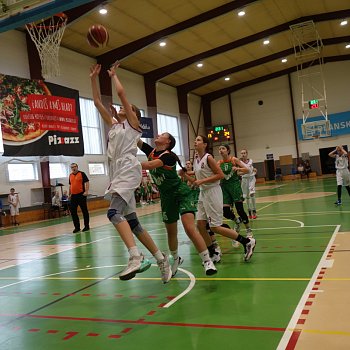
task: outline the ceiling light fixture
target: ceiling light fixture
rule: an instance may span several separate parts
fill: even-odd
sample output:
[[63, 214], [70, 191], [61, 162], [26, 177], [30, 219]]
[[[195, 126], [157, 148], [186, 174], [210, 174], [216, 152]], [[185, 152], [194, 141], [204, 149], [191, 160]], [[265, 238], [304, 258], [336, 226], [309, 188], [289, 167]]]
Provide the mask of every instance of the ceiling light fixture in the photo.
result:
[[99, 13], [102, 15], [104, 15], [108, 13], [108, 11], [105, 6], [101, 6], [99, 10]]
[[283, 58], [281, 61], [282, 63], [286, 63], [287, 62], [287, 58]]
[[225, 77], [224, 79], [225, 81], [229, 81], [230, 79], [230, 77]]
[[163, 47], [166, 46], [166, 43], [163, 39], [159, 44], [159, 46]]
[[246, 14], [244, 10], [240, 10], [238, 13], [238, 16], [242, 17], [243, 16]]
[[341, 26], [344, 26], [348, 24], [348, 21], [346, 20], [342, 20], [340, 23]]
[[344, 47], [347, 49], [349, 49], [350, 48], [350, 44], [348, 44]]
[[268, 45], [270, 43], [269, 39], [265, 39], [263, 42], [264, 45]]
[[198, 64], [197, 62], [197, 67], [201, 68], [202, 66], [203, 68], [203, 63], [199, 62]]

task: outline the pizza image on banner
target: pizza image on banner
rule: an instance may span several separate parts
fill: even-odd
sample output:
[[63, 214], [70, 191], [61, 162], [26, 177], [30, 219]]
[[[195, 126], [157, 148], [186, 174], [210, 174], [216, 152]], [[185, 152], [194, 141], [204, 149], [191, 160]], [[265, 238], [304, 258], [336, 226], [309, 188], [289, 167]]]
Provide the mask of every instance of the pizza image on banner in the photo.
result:
[[4, 156], [65, 155], [80, 156], [84, 154], [82, 131], [80, 118], [79, 97], [78, 91], [40, 80], [33, 80], [0, 74], [0, 112], [1, 128], [4, 144]]
[[50, 95], [50, 92], [42, 81], [28, 80], [4, 75], [0, 75], [0, 107], [1, 127], [3, 136], [3, 140], [6, 140], [18, 142], [32, 139], [37, 137], [44, 133], [44, 130], [40, 129], [40, 123], [33, 122], [29, 123], [23, 122], [20, 117], [20, 111], [29, 111], [30, 109], [27, 103], [27, 95], [31, 94], [46, 95]]

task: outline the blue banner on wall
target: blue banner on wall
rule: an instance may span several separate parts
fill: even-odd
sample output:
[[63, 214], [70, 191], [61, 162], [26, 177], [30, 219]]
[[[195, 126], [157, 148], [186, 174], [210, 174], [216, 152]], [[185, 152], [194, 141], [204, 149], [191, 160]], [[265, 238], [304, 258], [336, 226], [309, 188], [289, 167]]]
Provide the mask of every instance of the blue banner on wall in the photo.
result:
[[[350, 134], [350, 111], [346, 111], [346, 112], [337, 113], [328, 115], [328, 120], [330, 121], [331, 137], [343, 135]], [[303, 137], [301, 127], [303, 120], [301, 119], [297, 119], [297, 126], [298, 136], [299, 140], [303, 140]], [[323, 120], [324, 118], [320, 116], [316, 117], [308, 118], [307, 121], [308, 122]]]
[[140, 120], [140, 125], [143, 131], [142, 136], [142, 138], [152, 138], [154, 137], [153, 126], [153, 121], [151, 118], [147, 118], [141, 117]]

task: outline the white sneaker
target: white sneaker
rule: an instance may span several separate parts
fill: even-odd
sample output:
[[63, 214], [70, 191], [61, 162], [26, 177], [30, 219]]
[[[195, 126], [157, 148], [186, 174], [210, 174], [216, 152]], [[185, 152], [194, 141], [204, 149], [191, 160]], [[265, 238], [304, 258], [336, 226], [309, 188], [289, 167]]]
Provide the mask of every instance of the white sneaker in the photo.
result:
[[119, 279], [122, 280], [129, 280], [135, 277], [136, 273], [140, 273], [145, 271], [148, 270], [151, 266], [151, 264], [147, 258], [146, 260], [142, 254], [139, 255], [141, 256], [133, 256], [129, 258], [128, 264], [125, 268], [119, 275]]
[[246, 244], [245, 249], [245, 254], [244, 259], [245, 261], [249, 261], [253, 255], [256, 244], [256, 240], [254, 238], [250, 238], [250, 242]]
[[237, 241], [236, 240], [232, 240], [232, 247], [235, 248], [240, 248], [241, 244]]
[[176, 274], [179, 266], [183, 263], [184, 259], [179, 256], [176, 260], [175, 259], [171, 267], [172, 276], [173, 278]]
[[213, 275], [217, 273], [217, 270], [214, 264], [211, 260], [207, 260], [209, 261], [204, 262], [204, 267], [206, 275], [211, 276], [209, 275]]
[[171, 279], [172, 275], [172, 271], [170, 266], [169, 261], [167, 257], [164, 253], [162, 253], [164, 258], [163, 260], [157, 262], [158, 266], [160, 269], [162, 282], [165, 284], [166, 283]]
[[217, 241], [216, 241], [213, 243], [214, 245], [215, 252], [221, 255], [222, 255], [222, 252], [220, 247]]
[[219, 263], [221, 260], [221, 254], [220, 254], [216, 252], [211, 256], [210, 257], [211, 261], [214, 263]]

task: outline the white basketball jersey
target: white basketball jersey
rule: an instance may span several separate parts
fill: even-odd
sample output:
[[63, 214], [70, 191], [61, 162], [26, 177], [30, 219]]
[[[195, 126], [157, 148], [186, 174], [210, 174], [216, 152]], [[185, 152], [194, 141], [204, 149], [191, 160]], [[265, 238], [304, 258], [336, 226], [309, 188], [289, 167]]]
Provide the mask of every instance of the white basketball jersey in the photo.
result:
[[[209, 155], [207, 152], [201, 159], [198, 156], [194, 161], [193, 167], [194, 169], [195, 175], [198, 180], [204, 179], [213, 175], [215, 175], [214, 174], [208, 163], [208, 159], [207, 159]], [[220, 180], [218, 180], [214, 182], [211, 182], [200, 185], [200, 189], [203, 190], [214, 187], [220, 185]]]
[[241, 159], [241, 160], [245, 165], [248, 169], [249, 171], [247, 174], [243, 174], [242, 177], [244, 178], [248, 178], [252, 176], [254, 176], [253, 169], [253, 163], [252, 159], [248, 159], [245, 161]]
[[348, 168], [348, 158], [347, 154], [344, 154], [340, 156], [337, 154], [336, 153], [335, 164], [335, 168], [338, 169], [344, 169]]
[[121, 158], [126, 155], [130, 154], [136, 157], [137, 151], [137, 142], [140, 140], [142, 132], [133, 128], [127, 120], [120, 123], [113, 124], [109, 132], [108, 136], [108, 140], [107, 155], [109, 160], [113, 159], [115, 160]]

